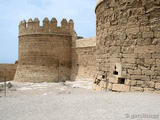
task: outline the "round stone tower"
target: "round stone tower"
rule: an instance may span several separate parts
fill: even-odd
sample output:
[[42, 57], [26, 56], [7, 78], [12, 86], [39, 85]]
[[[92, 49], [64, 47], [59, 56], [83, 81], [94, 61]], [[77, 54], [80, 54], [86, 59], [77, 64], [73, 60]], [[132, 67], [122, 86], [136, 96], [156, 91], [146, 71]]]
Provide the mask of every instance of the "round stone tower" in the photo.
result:
[[97, 64], [97, 75], [95, 79], [93, 88], [99, 90], [106, 90], [104, 89], [115, 91], [159, 91], [160, 87], [160, 0], [98, 0], [97, 5], [95, 10], [96, 14], [96, 18], [97, 44], [96, 42], [97, 48], [96, 56]]
[[54, 17], [50, 22], [46, 17], [43, 21], [43, 26], [39, 26], [39, 21], [36, 17], [34, 20], [30, 19], [29, 18], [28, 22], [24, 21], [20, 22], [19, 27], [19, 48], [18, 65], [14, 80], [16, 81], [27, 82], [56, 82], [65, 81], [70, 79], [71, 55], [71, 47], [72, 37], [74, 30], [74, 24], [72, 20], [71, 19], [68, 23], [66, 19], [62, 19], [61, 25], [59, 28], [57, 25], [57, 21]]

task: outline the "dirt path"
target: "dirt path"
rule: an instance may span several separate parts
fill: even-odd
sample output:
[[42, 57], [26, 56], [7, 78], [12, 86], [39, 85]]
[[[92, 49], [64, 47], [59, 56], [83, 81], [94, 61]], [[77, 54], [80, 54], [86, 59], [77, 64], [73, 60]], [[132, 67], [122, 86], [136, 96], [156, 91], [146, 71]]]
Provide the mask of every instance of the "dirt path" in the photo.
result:
[[[145, 120], [160, 120], [160, 94], [134, 93], [126, 93], [104, 92], [95, 92], [91, 90], [91, 83], [77, 82], [72, 83], [68, 82], [69, 83], [56, 83], [50, 84], [46, 83], [38, 84], [34, 84], [24, 83], [26, 84], [18, 83], [13, 83], [16, 87], [17, 91], [11, 91], [7, 93], [7, 97], [3, 97], [3, 93], [0, 93], [0, 108], [0, 120], [134, 120], [140, 120], [142, 119], [137, 119], [138, 115]], [[149, 114], [148, 118], [144, 118]]]

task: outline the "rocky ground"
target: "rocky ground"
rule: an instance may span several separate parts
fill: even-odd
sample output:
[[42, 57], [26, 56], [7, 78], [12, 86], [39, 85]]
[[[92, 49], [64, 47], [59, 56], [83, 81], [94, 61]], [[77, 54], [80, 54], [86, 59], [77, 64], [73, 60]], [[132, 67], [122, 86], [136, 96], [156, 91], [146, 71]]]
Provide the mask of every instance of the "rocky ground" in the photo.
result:
[[12, 82], [13, 87], [7, 90], [7, 97], [4, 96], [4, 91], [0, 91], [0, 120], [133, 120], [131, 119], [138, 120], [160, 120], [160, 94], [142, 93], [129, 93], [107, 92], [98, 92], [92, 91], [91, 86], [92, 82], [84, 82], [80, 81], [78, 82], [52, 83], [35, 83], [37, 84], [29, 83], [20, 83]]

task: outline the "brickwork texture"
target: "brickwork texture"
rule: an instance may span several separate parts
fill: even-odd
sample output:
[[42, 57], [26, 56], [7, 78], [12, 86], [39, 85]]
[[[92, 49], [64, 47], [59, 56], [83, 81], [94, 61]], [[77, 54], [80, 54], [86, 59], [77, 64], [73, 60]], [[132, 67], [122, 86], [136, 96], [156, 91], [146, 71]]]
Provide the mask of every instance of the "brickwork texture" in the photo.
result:
[[14, 78], [17, 66], [16, 64], [0, 64], [0, 82], [9, 81], [13, 80]]
[[98, 0], [97, 4], [95, 12], [96, 12], [96, 29], [97, 33], [96, 38], [97, 36], [96, 47], [96, 71], [97, 69], [96, 77], [94, 82], [93, 89], [99, 90], [124, 91], [128, 92], [129, 91], [141, 91], [158, 92], [160, 88], [160, 0]]

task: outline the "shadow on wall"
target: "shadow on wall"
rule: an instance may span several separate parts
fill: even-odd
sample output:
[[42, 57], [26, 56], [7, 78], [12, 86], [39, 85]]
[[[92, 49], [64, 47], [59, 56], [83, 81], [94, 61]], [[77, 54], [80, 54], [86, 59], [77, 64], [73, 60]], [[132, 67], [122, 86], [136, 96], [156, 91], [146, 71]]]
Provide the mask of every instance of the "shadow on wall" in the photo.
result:
[[76, 81], [78, 74], [79, 66], [78, 59], [78, 55], [75, 50], [76, 49], [72, 50], [72, 59], [71, 72], [70, 77], [71, 81]]
[[95, 63], [95, 47], [79, 47], [77, 48], [73, 48], [72, 53], [72, 60], [71, 75], [71, 80], [73, 81], [77, 80], [78, 82], [78, 80], [87, 81], [93, 81], [93, 80], [95, 77], [96, 68]]

